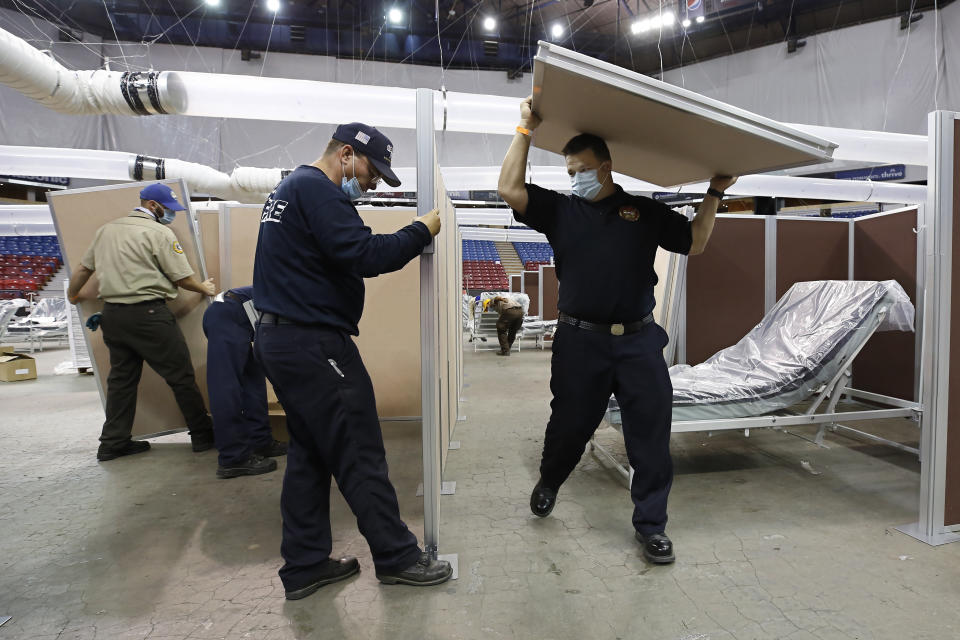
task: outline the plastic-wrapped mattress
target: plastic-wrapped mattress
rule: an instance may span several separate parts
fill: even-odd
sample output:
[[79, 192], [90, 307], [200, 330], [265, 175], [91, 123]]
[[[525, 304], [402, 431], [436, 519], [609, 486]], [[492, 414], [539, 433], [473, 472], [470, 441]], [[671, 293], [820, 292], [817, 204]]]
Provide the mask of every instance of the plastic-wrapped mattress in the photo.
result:
[[[907, 294], [895, 280], [883, 281], [814, 281], [794, 284], [760, 323], [736, 344], [723, 350], [697, 366], [678, 365], [669, 369], [673, 386], [673, 421], [718, 419], [761, 415], [783, 409], [804, 400], [841, 370], [870, 335], [878, 318], [883, 317], [878, 330], [913, 331], [914, 308]], [[607, 419], [614, 423], [620, 423], [619, 408], [612, 397]]]

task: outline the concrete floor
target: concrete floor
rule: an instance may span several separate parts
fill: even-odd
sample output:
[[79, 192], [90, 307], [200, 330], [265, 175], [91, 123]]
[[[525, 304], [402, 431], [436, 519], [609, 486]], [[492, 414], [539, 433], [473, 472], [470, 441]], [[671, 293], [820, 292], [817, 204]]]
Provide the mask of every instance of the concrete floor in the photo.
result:
[[[101, 464], [94, 459], [102, 412], [92, 376], [53, 376], [53, 367], [70, 356], [67, 350], [39, 353], [39, 380], [0, 385], [1, 427], [4, 457], [0, 472], [0, 614], [14, 617], [0, 628], [0, 640], [63, 638], [262, 638], [441, 639], [456, 638], [721, 640], [780, 639], [947, 639], [960, 637], [960, 544], [931, 548], [891, 529], [916, 519], [918, 464], [911, 455], [831, 434], [827, 450], [783, 433], [684, 434], [673, 438], [676, 472], [668, 531], [677, 546], [676, 565], [648, 567], [632, 537], [630, 498], [621, 478], [587, 455], [563, 488], [553, 516], [540, 520], [528, 513], [528, 496], [536, 477], [548, 401], [549, 352], [526, 350], [509, 358], [467, 352], [465, 359], [465, 415], [453, 436], [463, 447], [450, 452], [445, 479], [457, 481], [456, 494], [442, 497], [441, 553], [459, 553], [459, 579], [435, 588], [387, 587], [377, 584], [367, 548], [338, 493], [334, 503], [335, 552], [359, 556], [362, 574], [298, 602], [285, 602], [278, 577], [280, 473], [226, 481], [215, 479], [216, 452], [193, 454], [183, 433], [156, 439], [150, 453]], [[388, 423], [384, 427], [391, 470], [406, 521], [419, 536], [422, 532], [422, 503], [414, 496], [420, 477], [418, 423]], [[916, 427], [902, 421], [873, 427], [907, 442], [917, 440]], [[599, 435], [622, 458], [624, 449], [618, 433], [606, 428]]]

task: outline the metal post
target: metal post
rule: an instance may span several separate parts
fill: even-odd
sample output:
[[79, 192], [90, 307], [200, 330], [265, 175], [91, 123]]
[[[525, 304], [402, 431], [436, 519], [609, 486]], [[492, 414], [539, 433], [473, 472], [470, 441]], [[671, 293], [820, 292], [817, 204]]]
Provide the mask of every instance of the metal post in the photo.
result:
[[777, 217], [768, 215], [764, 217], [764, 234], [765, 248], [764, 259], [765, 263], [764, 274], [764, 316], [776, 305], [777, 298], [776, 286], [777, 234]]
[[922, 340], [921, 429], [921, 484], [918, 522], [897, 528], [901, 531], [933, 546], [960, 540], [960, 534], [945, 531], [944, 518], [949, 394], [950, 390], [949, 369], [951, 309], [951, 280], [953, 245], [954, 124], [958, 114], [938, 110], [928, 116], [929, 155], [928, 164], [928, 198], [925, 210], [925, 223], [918, 234], [925, 236], [923, 271], [925, 314]]
[[219, 204], [219, 211], [218, 219], [219, 229], [219, 253], [220, 281], [217, 285], [221, 290], [226, 291], [232, 287], [230, 275], [232, 268], [232, 259], [231, 250], [232, 236], [230, 220], [231, 215], [230, 206], [225, 204]]
[[[422, 438], [424, 515], [424, 550], [436, 559], [439, 542], [439, 503], [441, 487], [441, 467], [440, 434], [438, 349], [439, 345], [437, 271], [434, 240], [424, 251], [420, 259], [420, 283]], [[435, 201], [435, 150], [434, 91], [427, 89], [418, 89], [416, 103], [417, 143], [417, 210], [419, 215], [424, 215], [438, 205]]]

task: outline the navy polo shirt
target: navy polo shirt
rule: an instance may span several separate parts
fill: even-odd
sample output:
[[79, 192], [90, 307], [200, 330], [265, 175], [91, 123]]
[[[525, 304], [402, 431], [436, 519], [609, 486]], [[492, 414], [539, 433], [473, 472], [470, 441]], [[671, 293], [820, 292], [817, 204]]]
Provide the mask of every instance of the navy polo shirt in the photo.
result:
[[313, 166], [301, 165], [278, 184], [263, 207], [254, 267], [254, 301], [258, 311], [272, 313], [300, 324], [329, 326], [356, 336], [364, 302], [364, 286], [363, 279], [398, 270], [421, 253], [433, 238], [424, 223], [415, 222], [392, 234], [374, 234], [363, 222], [351, 201], [321, 170]]
[[576, 318], [599, 323], [624, 323], [640, 320], [652, 311], [655, 305], [654, 286], [658, 280], [653, 266], [658, 246], [675, 253], [688, 254], [692, 244], [691, 223], [685, 216], [650, 198], [626, 194], [619, 186], [613, 195], [596, 202], [562, 194], [527, 183], [528, 204], [524, 216], [514, 211], [516, 220], [546, 235], [554, 251], [557, 274], [560, 283], [558, 309]]

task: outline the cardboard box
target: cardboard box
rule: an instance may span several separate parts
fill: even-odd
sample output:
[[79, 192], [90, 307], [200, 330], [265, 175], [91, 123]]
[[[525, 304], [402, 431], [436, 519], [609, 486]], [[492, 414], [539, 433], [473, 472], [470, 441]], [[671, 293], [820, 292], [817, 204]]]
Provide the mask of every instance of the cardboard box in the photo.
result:
[[0, 346], [0, 381], [8, 382], [35, 379], [37, 378], [36, 362], [31, 356], [20, 353], [16, 353], [12, 347], [4, 346]]

